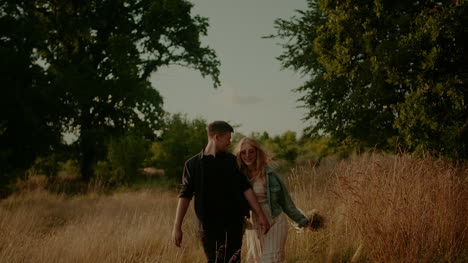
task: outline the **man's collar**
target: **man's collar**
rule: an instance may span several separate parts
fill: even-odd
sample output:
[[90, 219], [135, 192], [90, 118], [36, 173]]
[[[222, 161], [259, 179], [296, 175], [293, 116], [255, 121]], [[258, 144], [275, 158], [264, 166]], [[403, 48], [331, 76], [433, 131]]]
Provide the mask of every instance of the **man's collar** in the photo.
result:
[[198, 155], [200, 159], [203, 159], [204, 155], [204, 149], [202, 149], [200, 153]]
[[[200, 159], [202, 159], [207, 156], [209, 156], [211, 155], [211, 156], [215, 157], [212, 155], [210, 153], [210, 155], [205, 155], [204, 153], [204, 149], [203, 148], [199, 154], [198, 154]], [[220, 152], [216, 153], [216, 156], [224, 156], [228, 153], [226, 152]]]

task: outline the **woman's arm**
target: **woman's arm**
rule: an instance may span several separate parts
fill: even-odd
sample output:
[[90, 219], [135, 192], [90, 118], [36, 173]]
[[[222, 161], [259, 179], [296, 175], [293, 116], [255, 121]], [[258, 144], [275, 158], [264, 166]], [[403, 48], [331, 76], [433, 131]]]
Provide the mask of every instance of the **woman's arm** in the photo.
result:
[[284, 212], [294, 221], [301, 227], [305, 226], [309, 223], [307, 217], [297, 208], [292, 199], [285, 184], [283, 182], [279, 177], [278, 175], [274, 174], [275, 178], [277, 179], [280, 184], [281, 188], [281, 193], [282, 193], [280, 201], [281, 202], [281, 206]]

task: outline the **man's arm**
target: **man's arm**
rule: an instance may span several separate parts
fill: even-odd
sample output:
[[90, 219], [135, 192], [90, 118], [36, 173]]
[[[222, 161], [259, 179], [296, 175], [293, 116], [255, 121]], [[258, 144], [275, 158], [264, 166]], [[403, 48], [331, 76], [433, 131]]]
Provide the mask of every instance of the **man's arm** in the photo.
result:
[[259, 221], [260, 227], [263, 231], [264, 235], [265, 234], [269, 231], [270, 227], [268, 220], [265, 215], [258, 202], [254, 192], [253, 192], [252, 188], [248, 188], [245, 192], [244, 190], [244, 195], [253, 211], [257, 214]]
[[172, 240], [174, 244], [178, 247], [180, 247], [182, 242], [183, 237], [182, 226], [183, 220], [188, 209], [191, 200], [187, 198], [179, 198], [179, 199], [176, 212], [175, 220], [172, 233]]

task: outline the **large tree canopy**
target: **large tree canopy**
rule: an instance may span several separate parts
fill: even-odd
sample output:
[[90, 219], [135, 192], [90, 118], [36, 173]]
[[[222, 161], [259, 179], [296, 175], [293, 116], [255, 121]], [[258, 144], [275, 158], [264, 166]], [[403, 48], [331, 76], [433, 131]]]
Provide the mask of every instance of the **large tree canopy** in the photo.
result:
[[[184, 0], [89, 0], [85, 1], [65, 0], [22, 1], [6, 0], [0, 4], [0, 27], [2, 31], [0, 39], [3, 94], [2, 99], [9, 103], [1, 105], [2, 123], [6, 130], [1, 136], [3, 154], [7, 154], [4, 149], [16, 150], [22, 140], [34, 142], [31, 147], [40, 144], [49, 148], [59, 141], [61, 132], [73, 132], [79, 135], [77, 143], [83, 176], [87, 179], [92, 175], [92, 165], [105, 155], [105, 139], [113, 135], [121, 135], [131, 128], [149, 136], [160, 129], [164, 112], [162, 107], [163, 101], [159, 93], [149, 82], [150, 75], [161, 67], [175, 64], [193, 68], [212, 78], [215, 86], [219, 84], [219, 63], [213, 50], [200, 44], [200, 36], [207, 34], [208, 22], [206, 18], [191, 15], [192, 4]], [[48, 141], [38, 140], [42, 130], [54, 138]], [[32, 134], [22, 136], [19, 132]]]
[[428, 1], [362, 0], [358, 1], [308, 0], [308, 10], [297, 11], [299, 15], [288, 20], [279, 19], [275, 22], [278, 32], [273, 36], [287, 40], [283, 45], [284, 52], [279, 58], [283, 66], [302, 73], [310, 79], [297, 90], [303, 94], [301, 100], [309, 111], [306, 117], [311, 123], [308, 131], [313, 134], [322, 133], [330, 134], [336, 141], [349, 142], [357, 146], [387, 149], [395, 146], [397, 140], [409, 149], [457, 157], [466, 156], [467, 150], [468, 115], [466, 103], [467, 93], [466, 83], [468, 70], [466, 49], [467, 43], [467, 1]]
[[59, 122], [59, 102], [50, 85], [51, 78], [46, 73], [44, 68], [38, 65], [39, 58], [36, 49], [46, 41], [44, 27], [39, 22], [39, 17], [26, 13], [25, 10], [33, 7], [33, 1], [17, 3], [2, 1], [0, 5], [0, 81], [1, 83], [0, 112], [0, 194], [9, 180], [22, 174], [25, 168], [29, 167], [38, 154], [48, 152], [60, 143], [61, 132]]

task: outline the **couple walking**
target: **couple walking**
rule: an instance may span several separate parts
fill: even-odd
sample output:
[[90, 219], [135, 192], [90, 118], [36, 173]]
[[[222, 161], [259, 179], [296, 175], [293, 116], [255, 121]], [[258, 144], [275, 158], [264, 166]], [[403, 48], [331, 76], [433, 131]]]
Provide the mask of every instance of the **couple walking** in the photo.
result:
[[248, 262], [285, 262], [284, 251], [288, 228], [286, 214], [301, 227], [306, 227], [309, 222], [305, 215], [296, 208], [285, 186], [278, 176], [268, 165], [268, 158], [257, 142], [249, 138], [243, 138], [238, 144], [235, 151], [235, 155], [228, 153], [227, 149], [231, 142], [232, 126], [223, 121], [216, 121], [208, 125], [208, 142], [203, 151], [187, 160], [184, 168], [172, 236], [173, 243], [179, 248], [183, 239], [182, 223], [193, 195], [195, 212], [199, 223], [199, 229], [202, 243], [208, 262], [240, 262], [243, 233], [246, 231], [247, 258]]

